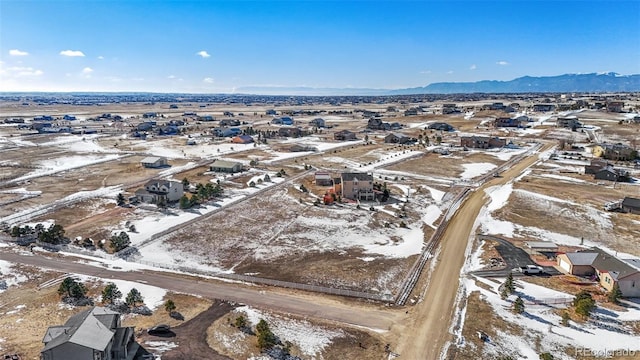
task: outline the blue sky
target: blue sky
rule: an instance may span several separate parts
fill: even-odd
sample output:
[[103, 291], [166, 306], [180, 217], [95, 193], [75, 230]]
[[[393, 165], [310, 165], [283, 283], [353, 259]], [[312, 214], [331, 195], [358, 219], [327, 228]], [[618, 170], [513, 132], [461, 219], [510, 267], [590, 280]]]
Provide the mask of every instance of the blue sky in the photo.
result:
[[1, 0], [0, 8], [0, 91], [98, 91], [231, 92], [244, 86], [286, 86], [378, 88], [405, 88], [445, 81], [509, 80], [524, 75], [536, 76], [613, 71], [623, 74], [640, 74], [640, 1], [416, 1], [199, 1], [91, 0], [77, 1], [55, 0]]

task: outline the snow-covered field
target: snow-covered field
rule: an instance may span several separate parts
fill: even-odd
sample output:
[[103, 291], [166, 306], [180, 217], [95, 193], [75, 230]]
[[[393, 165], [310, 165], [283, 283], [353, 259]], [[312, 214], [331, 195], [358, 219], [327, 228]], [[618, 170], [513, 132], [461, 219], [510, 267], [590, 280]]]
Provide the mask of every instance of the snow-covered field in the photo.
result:
[[27, 174], [11, 180], [10, 183], [14, 183], [34, 178], [55, 174], [63, 171], [80, 168], [87, 166], [115, 160], [121, 157], [121, 155], [115, 154], [108, 154], [104, 155], [78, 155], [64, 156], [44, 161], [41, 161], [37, 164], [38, 168]]
[[491, 163], [486, 163], [473, 163], [463, 164], [464, 170], [460, 175], [460, 178], [468, 180], [487, 173], [496, 168], [497, 166]]
[[25, 275], [21, 274], [13, 269], [14, 264], [0, 259], [0, 292], [4, 291], [8, 288], [19, 284], [27, 280], [27, 278]]
[[[490, 304], [494, 312], [501, 318], [523, 329], [523, 334], [519, 335], [499, 330], [496, 338], [492, 338], [482, 350], [489, 357], [507, 354], [519, 359], [538, 359], [541, 352], [551, 352], [557, 359], [574, 359], [579, 354], [574, 352], [574, 356], [564, 354], [563, 349], [569, 349], [569, 353], [587, 349], [594, 352], [599, 352], [607, 349], [611, 351], [623, 349], [640, 352], [640, 342], [627, 322], [640, 320], [640, 307], [628, 307], [626, 312], [601, 308], [597, 309], [592, 319], [585, 323], [570, 322], [570, 326], [561, 326], [561, 317], [556, 310], [566, 308], [567, 304], [552, 304], [556, 302], [569, 301], [573, 299], [572, 295], [522, 281], [516, 280], [516, 293], [502, 301], [498, 288], [503, 279], [496, 279], [499, 283], [475, 277], [469, 276], [463, 279], [461, 291], [469, 294], [476, 291], [480, 293], [482, 299]], [[512, 303], [518, 295], [525, 300], [525, 314], [517, 315], [511, 312]], [[474, 346], [463, 341], [459, 346]], [[550, 305], [538, 305], [537, 302], [546, 302]], [[485, 286], [479, 286], [476, 282], [481, 282]]]

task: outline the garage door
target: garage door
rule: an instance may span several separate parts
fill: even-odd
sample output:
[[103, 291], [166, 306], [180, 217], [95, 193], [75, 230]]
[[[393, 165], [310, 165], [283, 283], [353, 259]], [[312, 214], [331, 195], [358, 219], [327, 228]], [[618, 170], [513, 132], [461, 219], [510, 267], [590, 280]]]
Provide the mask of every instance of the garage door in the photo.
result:
[[570, 273], [570, 269], [571, 269], [570, 263], [563, 259], [560, 259], [559, 265], [565, 272]]

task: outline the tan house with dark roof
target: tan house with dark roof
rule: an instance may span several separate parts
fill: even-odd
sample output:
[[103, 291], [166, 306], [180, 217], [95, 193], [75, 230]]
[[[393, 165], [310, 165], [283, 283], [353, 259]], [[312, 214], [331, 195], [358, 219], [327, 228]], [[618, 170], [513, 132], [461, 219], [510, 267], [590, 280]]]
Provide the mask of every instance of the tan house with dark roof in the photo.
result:
[[557, 263], [561, 270], [569, 274], [581, 276], [590, 276], [595, 275], [599, 280], [599, 284], [607, 291], [611, 291], [615, 285], [617, 283], [624, 297], [640, 297], [640, 269], [632, 266], [630, 261], [622, 260], [598, 248], [591, 248], [593, 249], [572, 253], [561, 254], [557, 256]]
[[341, 185], [342, 197], [344, 198], [356, 200], [367, 200], [371, 201], [375, 199], [375, 196], [373, 190], [373, 177], [371, 174], [363, 173], [341, 173]]

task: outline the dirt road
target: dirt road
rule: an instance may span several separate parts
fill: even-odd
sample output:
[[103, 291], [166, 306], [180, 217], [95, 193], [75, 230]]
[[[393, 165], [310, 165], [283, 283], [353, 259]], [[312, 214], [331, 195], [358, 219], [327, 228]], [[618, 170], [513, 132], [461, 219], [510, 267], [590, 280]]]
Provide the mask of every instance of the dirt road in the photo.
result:
[[247, 304], [252, 306], [349, 324], [379, 330], [389, 330], [393, 324], [399, 322], [405, 312], [389, 311], [380, 305], [372, 305], [362, 302], [331, 298], [311, 293], [306, 293], [276, 288], [257, 286], [247, 286], [237, 283], [230, 283], [169, 273], [164, 273], [145, 271], [114, 271], [86, 264], [74, 262], [72, 258], [61, 256], [48, 257], [40, 255], [28, 255], [18, 254], [7, 248], [0, 248], [0, 259], [17, 263], [74, 274], [82, 274], [107, 279], [119, 279], [142, 283], [159, 287], [170, 291], [196, 295], [211, 299], [222, 299]]
[[[503, 173], [501, 178], [493, 179], [476, 190], [469, 197], [461, 206], [456, 214], [451, 220], [442, 237], [440, 255], [429, 286], [422, 302], [414, 307], [411, 318], [401, 327], [391, 331], [399, 334], [398, 344], [394, 350], [403, 359], [426, 359], [431, 360], [438, 359], [441, 352], [447, 341], [451, 340], [449, 329], [453, 317], [455, 299], [459, 286], [459, 275], [465, 259], [465, 252], [474, 223], [485, 201], [485, 189], [492, 186], [504, 184], [512, 180], [519, 175], [528, 167], [538, 160], [538, 154], [536, 153], [522, 161]], [[544, 146], [541, 151], [547, 150], [551, 146]]]
[[[213, 305], [207, 310], [194, 318], [176, 327], [171, 329], [176, 336], [167, 340], [178, 344], [178, 347], [170, 350], [162, 354], [162, 359], [167, 360], [190, 360], [196, 358], [214, 360], [232, 360], [229, 358], [219, 354], [208, 346], [207, 339], [207, 330], [212, 323], [232, 310], [235, 307], [226, 302], [215, 301]], [[166, 340], [162, 338], [145, 334], [137, 339], [143, 343], [147, 340], [153, 341]]]

